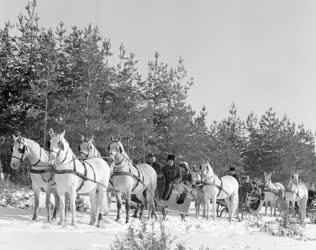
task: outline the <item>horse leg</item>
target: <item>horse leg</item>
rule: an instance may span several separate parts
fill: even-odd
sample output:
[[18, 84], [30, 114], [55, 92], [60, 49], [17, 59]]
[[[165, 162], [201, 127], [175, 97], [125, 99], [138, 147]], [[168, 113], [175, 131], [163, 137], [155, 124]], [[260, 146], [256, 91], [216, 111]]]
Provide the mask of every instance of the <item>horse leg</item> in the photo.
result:
[[141, 220], [142, 218], [144, 208], [144, 204], [141, 204], [140, 207], [139, 219]]
[[45, 192], [46, 190], [46, 197], [45, 204], [47, 212], [47, 222], [50, 223], [50, 202], [51, 190], [50, 186], [47, 186]]
[[135, 210], [134, 208], [134, 214], [131, 216], [134, 218], [138, 218], [138, 214], [139, 208], [137, 203]]
[[209, 218], [209, 209], [210, 199], [205, 199], [204, 207], [206, 219], [208, 220]]
[[299, 208], [300, 214], [300, 218], [302, 223], [304, 223], [304, 221], [306, 216], [306, 212], [307, 200], [305, 197], [301, 199]]
[[64, 223], [65, 217], [65, 193], [59, 193], [58, 191], [59, 196], [60, 206], [60, 214], [61, 214], [59, 223], [58, 224], [58, 225], [62, 225]]
[[34, 192], [35, 199], [34, 200], [34, 208], [32, 220], [36, 220], [37, 218], [38, 211], [39, 201], [40, 190], [39, 189], [35, 189]]
[[199, 217], [200, 209], [200, 203], [197, 199], [195, 202], [195, 210], [196, 208], [195, 215], [197, 219]]
[[76, 191], [75, 187], [72, 187], [69, 194], [70, 198], [70, 207], [72, 216], [72, 220], [71, 224], [74, 226], [76, 226], [76, 216], [75, 218], [76, 208], [75, 204], [76, 198]]
[[107, 198], [108, 208], [108, 212], [110, 212], [110, 209], [112, 201], [112, 193], [109, 191], [107, 191], [107, 196], [106, 194]]
[[155, 197], [155, 192], [156, 188], [153, 183], [152, 185], [149, 186], [146, 191], [146, 200], [144, 197], [144, 201], [145, 199], [147, 203], [148, 214], [148, 218], [149, 220], [152, 216], [156, 219], [157, 219], [156, 210], [154, 199]]
[[265, 209], [265, 217], [267, 215], [268, 205], [268, 201], [264, 201]]
[[55, 199], [54, 208], [53, 214], [51, 219], [54, 220], [56, 219], [57, 212], [59, 207], [59, 202], [60, 204], [59, 196], [56, 189], [53, 189], [52, 191], [54, 195], [54, 201]]
[[120, 212], [122, 204], [121, 197], [121, 193], [116, 193], [116, 197], [117, 209], [117, 214], [116, 221], [119, 221], [120, 219]]
[[129, 214], [130, 206], [131, 194], [128, 189], [128, 192], [124, 195], [126, 195], [126, 202], [125, 206], [126, 212], [126, 218], [125, 223], [128, 223], [130, 218], [130, 212]]
[[95, 191], [90, 194], [91, 210], [90, 220], [89, 225], [94, 225], [96, 220], [97, 208], [98, 208], [97, 201], [97, 195], [96, 191]]
[[277, 201], [275, 198], [274, 205], [274, 211], [273, 216], [277, 216], [277, 208], [278, 206]]
[[216, 218], [216, 197], [215, 195], [212, 199], [212, 208], [213, 212], [212, 210], [213, 214], [213, 219], [215, 222]]
[[102, 216], [104, 208], [105, 207], [103, 206], [108, 207], [108, 205], [109, 204], [104, 204], [105, 202], [107, 203], [106, 192], [106, 190], [102, 187], [100, 187], [97, 197], [98, 197], [99, 211], [98, 219], [97, 223], [97, 227], [100, 227], [102, 220]]
[[225, 202], [228, 210], [228, 220], [231, 221], [232, 215], [232, 204], [231, 199], [232, 198], [229, 197], [225, 198]]
[[230, 201], [231, 205], [230, 203], [231, 212], [230, 221], [232, 221], [233, 217], [234, 219], [236, 213], [238, 209], [239, 201], [239, 195], [237, 190], [236, 192], [234, 192], [231, 196]]

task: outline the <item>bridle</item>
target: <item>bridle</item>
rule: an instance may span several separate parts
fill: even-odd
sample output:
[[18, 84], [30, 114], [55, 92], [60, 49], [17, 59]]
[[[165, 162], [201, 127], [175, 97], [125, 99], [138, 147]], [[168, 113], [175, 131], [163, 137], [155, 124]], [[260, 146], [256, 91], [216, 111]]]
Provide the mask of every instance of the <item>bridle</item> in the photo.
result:
[[[119, 172], [119, 170], [123, 169], [125, 166], [124, 161], [130, 162], [133, 166], [134, 165], [132, 161], [121, 152], [119, 152], [120, 150], [118, 149], [119, 145], [118, 144], [116, 153], [115, 155], [112, 150], [109, 154], [110, 155], [108, 156], [113, 155], [113, 163], [110, 165], [114, 164], [114, 172]], [[117, 162], [115, 161], [120, 157], [118, 156], [122, 156], [122, 159]], [[110, 144], [108, 147], [108, 150], [110, 150]], [[122, 164], [122, 166], [121, 167], [117, 167], [120, 165]], [[112, 141], [117, 143], [119, 143], [116, 141]]]
[[[24, 155], [26, 151], [26, 145], [23, 144], [23, 148], [18, 148], [18, 150], [21, 154], [21, 157], [18, 157], [14, 155], [13, 154], [12, 152], [12, 158], [17, 159], [18, 159], [21, 164], [25, 159], [24, 160]], [[13, 146], [11, 150], [12, 150], [13, 153]]]
[[[91, 156], [95, 155], [96, 157], [101, 155], [100, 154], [98, 151], [96, 154], [96, 150], [97, 151], [95, 146], [90, 144], [90, 142], [86, 140], [84, 142], [83, 140], [83, 144], [85, 142], [89, 144], [89, 148], [88, 153], [86, 153], [81, 150], [81, 146], [79, 146], [79, 154], [80, 154], [84, 155], [87, 160], [91, 154]], [[92, 151], [93, 149], [93, 153]]]
[[[59, 155], [62, 150], [61, 146], [58, 151], [57, 153], [54, 149], [53, 151], [50, 147], [50, 152], [52, 152], [56, 154], [55, 159], [57, 159]], [[64, 159], [60, 162], [58, 164], [59, 165], [63, 164], [66, 160], [69, 152], [69, 148], [68, 148], [65, 155]], [[60, 143], [61, 143], [59, 140], [58, 144], [60, 147]], [[56, 166], [57, 164], [52, 164]], [[74, 160], [72, 158], [72, 160], [70, 162]]]
[[[28, 152], [28, 149], [26, 145], [19, 140], [17, 142], [22, 145], [24, 146], [21, 149], [19, 146], [18, 150], [20, 154], [21, 152], [21, 157], [18, 157], [12, 154], [12, 158], [18, 159], [21, 164], [25, 159], [29, 159], [27, 155], [24, 160], [24, 156], [26, 152], [27, 150]], [[37, 145], [39, 146], [40, 154], [38, 161], [33, 164], [31, 162], [31, 167], [37, 166], [41, 161], [42, 150], [40, 146], [41, 145]], [[12, 146], [12, 150], [13, 152], [13, 148]]]

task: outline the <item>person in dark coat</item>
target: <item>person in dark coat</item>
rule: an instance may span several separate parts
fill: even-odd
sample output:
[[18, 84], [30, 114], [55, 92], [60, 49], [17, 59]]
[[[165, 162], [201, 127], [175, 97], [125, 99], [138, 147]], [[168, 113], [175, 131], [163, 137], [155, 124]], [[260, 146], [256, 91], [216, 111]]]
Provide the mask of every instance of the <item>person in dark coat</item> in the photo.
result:
[[164, 200], [168, 200], [172, 190], [173, 184], [177, 184], [181, 182], [182, 178], [181, 172], [179, 168], [175, 164], [175, 155], [171, 154], [167, 156], [167, 163], [162, 172], [165, 178], [165, 186], [163, 195], [162, 199]]
[[156, 158], [154, 154], [153, 153], [149, 153], [147, 156], [147, 164], [151, 165], [155, 170], [157, 174], [157, 186], [155, 195], [159, 198], [157, 199], [161, 199], [162, 197], [165, 185], [165, 181], [164, 176], [162, 170], [162, 168], [160, 164], [156, 162]]
[[162, 169], [161, 165], [157, 162], [156, 163], [156, 158], [154, 154], [153, 153], [149, 153], [147, 156], [147, 164], [148, 164], [154, 168], [157, 174], [157, 178], [159, 178], [163, 175], [162, 170]]
[[249, 176], [242, 176], [241, 179], [241, 181], [239, 189], [239, 200], [242, 205], [245, 205], [247, 200], [247, 198], [253, 190], [253, 186], [250, 180]]

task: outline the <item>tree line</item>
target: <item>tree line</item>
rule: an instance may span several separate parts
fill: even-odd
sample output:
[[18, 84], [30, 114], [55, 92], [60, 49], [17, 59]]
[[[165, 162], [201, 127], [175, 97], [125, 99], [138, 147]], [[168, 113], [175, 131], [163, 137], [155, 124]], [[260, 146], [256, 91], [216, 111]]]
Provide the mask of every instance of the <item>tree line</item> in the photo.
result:
[[[104, 155], [111, 135], [120, 137], [127, 152], [133, 160], [145, 161], [145, 155], [149, 152], [155, 153], [159, 161], [164, 162], [167, 153], [175, 153], [179, 160], [183, 159], [189, 162], [192, 168], [198, 168], [200, 159], [208, 159], [217, 173], [222, 174], [230, 167], [236, 167], [239, 172], [253, 176], [262, 176], [264, 171], [275, 171], [278, 180], [287, 180], [292, 169], [304, 169], [303, 176], [306, 181], [311, 181], [316, 176], [314, 134], [302, 125], [297, 125], [286, 117], [276, 114], [270, 107], [261, 117], [251, 112], [244, 121], [240, 118], [236, 106], [232, 104], [226, 117], [220, 121], [215, 121], [209, 126], [206, 121], [207, 111], [205, 107], [196, 113], [187, 101], [188, 93], [194, 81], [184, 66], [184, 61], [181, 57], [175, 67], [162, 60], [159, 53], [155, 52], [152, 59], [148, 62], [146, 72], [141, 74], [138, 65], [137, 57], [133, 52], [129, 52], [123, 44], [116, 50], [112, 48], [111, 39], [102, 37], [97, 27], [90, 25], [82, 29], [75, 26], [67, 29], [62, 21], [55, 29], [41, 27], [36, 9], [37, 4], [35, 0], [27, 4], [23, 13], [18, 16], [17, 23], [13, 25], [7, 21], [0, 30], [0, 134], [7, 138], [17, 131], [45, 146], [47, 141], [47, 127], [59, 131], [66, 130], [66, 137], [75, 152], [80, 141], [80, 134], [87, 136], [94, 135], [96, 145]], [[8, 147], [1, 148], [2, 154], [8, 154]], [[6, 140], [8, 145], [13, 142]]]

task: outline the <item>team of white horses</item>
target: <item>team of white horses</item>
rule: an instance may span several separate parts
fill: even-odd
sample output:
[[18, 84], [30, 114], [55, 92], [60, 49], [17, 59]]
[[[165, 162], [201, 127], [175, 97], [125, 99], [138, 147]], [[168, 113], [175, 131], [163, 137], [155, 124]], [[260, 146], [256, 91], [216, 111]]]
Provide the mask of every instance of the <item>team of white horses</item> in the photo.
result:
[[[65, 131], [59, 134], [50, 129], [50, 152], [46, 151], [35, 141], [19, 136], [13, 136], [14, 142], [12, 150], [11, 167], [16, 170], [24, 160], [28, 159], [31, 163], [30, 176], [35, 197], [33, 219], [36, 220], [39, 203], [40, 190], [44, 188], [46, 195], [47, 221], [51, 221], [49, 212], [50, 198], [52, 192], [55, 198], [55, 206], [52, 219], [56, 218], [57, 207], [61, 208], [59, 225], [65, 223], [65, 196], [69, 194], [72, 219], [72, 225], [76, 225], [75, 204], [77, 194], [90, 195], [91, 211], [90, 225], [94, 225], [97, 219], [98, 228], [102, 220], [102, 215], [109, 213], [110, 198], [110, 190], [115, 192], [117, 207], [116, 221], [120, 219], [122, 193], [125, 198], [126, 217], [125, 222], [129, 222], [129, 211], [131, 198], [133, 194], [148, 210], [148, 218], [153, 217], [157, 218], [155, 204], [155, 192], [157, 184], [157, 176], [155, 171], [150, 165], [143, 163], [135, 167], [126, 153], [120, 140], [111, 139], [108, 149], [110, 165], [103, 159], [93, 143], [93, 138], [85, 139], [82, 135], [80, 149], [80, 159], [76, 157], [65, 138]], [[202, 162], [201, 169], [203, 184], [192, 191], [196, 204], [196, 215], [199, 215], [200, 204], [203, 205], [205, 216], [209, 218], [210, 203], [212, 203], [214, 221], [216, 217], [216, 199], [225, 199], [229, 213], [229, 222], [233, 219], [238, 208], [238, 196], [239, 184], [235, 178], [228, 175], [221, 177], [217, 176], [208, 162]], [[280, 183], [272, 183], [271, 178], [271, 173], [264, 173], [265, 182], [264, 199], [260, 203], [259, 209], [266, 203], [266, 214], [268, 203], [274, 208], [274, 215], [281, 200], [284, 199], [288, 205], [298, 203], [301, 221], [306, 217], [306, 206], [308, 195], [308, 191], [305, 185], [299, 181], [299, 171], [292, 173], [287, 189]]]

